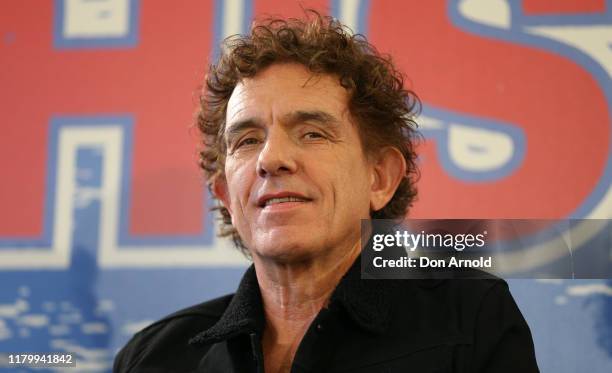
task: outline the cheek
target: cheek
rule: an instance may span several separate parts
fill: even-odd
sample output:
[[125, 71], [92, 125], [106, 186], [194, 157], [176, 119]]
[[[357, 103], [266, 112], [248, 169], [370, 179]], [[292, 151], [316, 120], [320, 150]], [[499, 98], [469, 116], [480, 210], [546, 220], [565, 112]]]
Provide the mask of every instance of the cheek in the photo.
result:
[[369, 213], [370, 200], [371, 182], [370, 176], [368, 172], [368, 166], [362, 162], [358, 161], [357, 158], [347, 169], [343, 183], [345, 187], [340, 192], [345, 194], [348, 199], [347, 207], [352, 211], [352, 213], [360, 216], [365, 213]]
[[232, 216], [235, 211], [236, 194], [238, 185], [237, 181], [240, 179], [236, 177], [236, 173], [235, 167], [232, 167], [230, 163], [226, 163], [225, 168], [225, 172], [227, 184], [227, 195], [228, 201], [232, 214]]
[[248, 167], [242, 165], [238, 166], [228, 161], [225, 168], [226, 175], [232, 175], [227, 179], [228, 183], [228, 192], [231, 206], [234, 214], [244, 214], [244, 205], [248, 202], [250, 186], [253, 178], [249, 176]]
[[353, 213], [361, 213], [362, 207], [368, 205], [369, 207], [369, 181], [363, 166], [354, 163], [337, 170], [333, 176], [335, 180], [333, 190], [335, 208], [350, 211]]

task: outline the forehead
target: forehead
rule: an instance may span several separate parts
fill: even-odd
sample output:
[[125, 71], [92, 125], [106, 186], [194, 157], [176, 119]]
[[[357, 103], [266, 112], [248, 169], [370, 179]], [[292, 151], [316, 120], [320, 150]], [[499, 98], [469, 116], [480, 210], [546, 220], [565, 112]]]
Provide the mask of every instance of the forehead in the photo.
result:
[[275, 64], [263, 70], [253, 77], [247, 78], [238, 83], [229, 99], [226, 118], [228, 124], [246, 117], [256, 117], [268, 122], [289, 112], [301, 110], [318, 110], [326, 112], [340, 119], [347, 114], [348, 94], [345, 88], [340, 85], [337, 77], [329, 74], [316, 74], [299, 64]]

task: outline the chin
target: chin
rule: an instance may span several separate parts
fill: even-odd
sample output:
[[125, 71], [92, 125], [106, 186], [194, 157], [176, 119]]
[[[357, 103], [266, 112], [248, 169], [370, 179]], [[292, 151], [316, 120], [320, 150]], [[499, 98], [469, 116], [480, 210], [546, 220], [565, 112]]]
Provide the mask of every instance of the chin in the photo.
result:
[[252, 255], [259, 257], [266, 260], [272, 260], [278, 263], [294, 263], [307, 260], [318, 254], [314, 244], [309, 245], [302, 241], [294, 239], [283, 239], [271, 240], [267, 239], [265, 240], [255, 240], [255, 244], [253, 245], [256, 249], [251, 251]]

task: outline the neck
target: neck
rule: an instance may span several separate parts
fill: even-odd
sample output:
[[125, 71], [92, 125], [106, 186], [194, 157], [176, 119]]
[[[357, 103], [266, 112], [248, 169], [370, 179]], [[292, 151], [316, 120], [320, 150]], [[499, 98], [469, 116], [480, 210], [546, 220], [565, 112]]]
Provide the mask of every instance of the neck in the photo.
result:
[[255, 265], [268, 327], [282, 326], [286, 328], [290, 324], [298, 325], [310, 322], [326, 304], [331, 294], [343, 276], [360, 253], [360, 246], [358, 242], [349, 249], [337, 253], [331, 250], [329, 255], [319, 255], [293, 262], [281, 262], [254, 256], [253, 260]]
[[342, 277], [350, 267], [360, 252], [359, 240], [350, 250], [329, 250], [327, 255], [314, 255], [310, 258], [304, 258], [294, 261], [279, 261], [254, 255], [253, 259], [261, 292], [266, 322], [262, 340], [262, 346], [264, 354], [265, 372], [290, 372], [293, 358], [300, 342], [309, 326], [318, 313], [327, 303], [330, 296]]

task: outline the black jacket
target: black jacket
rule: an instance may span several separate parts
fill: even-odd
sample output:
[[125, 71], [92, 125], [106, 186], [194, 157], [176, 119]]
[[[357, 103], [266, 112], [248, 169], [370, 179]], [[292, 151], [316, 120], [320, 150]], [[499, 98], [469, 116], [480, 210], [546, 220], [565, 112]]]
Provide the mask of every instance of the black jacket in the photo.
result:
[[[474, 280], [362, 280], [358, 260], [343, 278], [333, 293], [328, 307], [321, 310], [308, 329], [295, 355], [291, 372], [401, 373], [408, 372], [516, 372], [526, 373], [538, 371], [531, 334], [504, 281], [498, 279]], [[116, 357], [114, 372], [264, 372], [260, 338], [265, 324], [260, 293], [253, 266], [245, 274], [236, 293], [209, 301], [175, 313], [151, 325], [135, 335]]]

